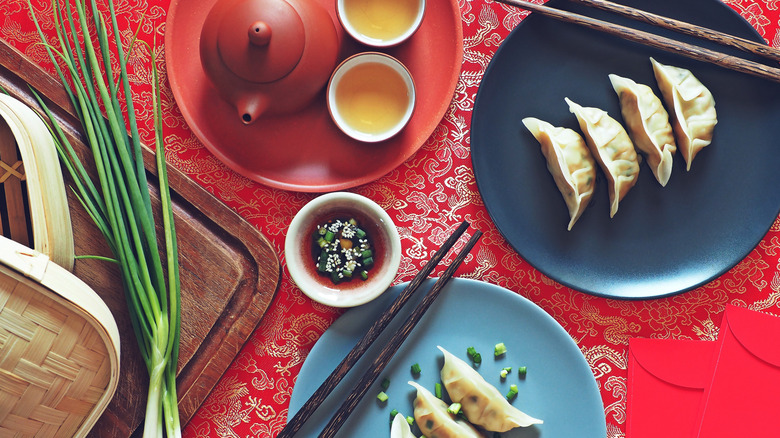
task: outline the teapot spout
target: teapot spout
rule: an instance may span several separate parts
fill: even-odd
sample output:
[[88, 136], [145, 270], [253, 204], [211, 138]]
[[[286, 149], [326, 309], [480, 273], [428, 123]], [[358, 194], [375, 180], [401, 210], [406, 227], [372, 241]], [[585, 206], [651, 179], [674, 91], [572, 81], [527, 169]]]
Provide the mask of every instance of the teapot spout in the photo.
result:
[[254, 123], [263, 113], [265, 113], [269, 106], [269, 99], [263, 96], [248, 96], [239, 99], [236, 105], [241, 122], [247, 125]]

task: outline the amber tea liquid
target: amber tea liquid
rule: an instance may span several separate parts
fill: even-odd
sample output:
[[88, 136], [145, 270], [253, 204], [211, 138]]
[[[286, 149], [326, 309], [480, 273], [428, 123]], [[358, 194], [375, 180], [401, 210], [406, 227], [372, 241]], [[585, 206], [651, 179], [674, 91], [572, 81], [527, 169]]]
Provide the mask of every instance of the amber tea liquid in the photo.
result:
[[355, 66], [344, 74], [336, 90], [336, 99], [338, 110], [344, 121], [354, 129], [367, 134], [378, 134], [388, 131], [399, 123], [403, 118], [410, 103], [410, 97], [404, 80], [392, 67], [379, 63], [372, 62]]
[[395, 38], [405, 33], [414, 23], [419, 11], [419, 0], [344, 0], [344, 9], [348, 20], [357, 31], [371, 38], [379, 40], [387, 40]]

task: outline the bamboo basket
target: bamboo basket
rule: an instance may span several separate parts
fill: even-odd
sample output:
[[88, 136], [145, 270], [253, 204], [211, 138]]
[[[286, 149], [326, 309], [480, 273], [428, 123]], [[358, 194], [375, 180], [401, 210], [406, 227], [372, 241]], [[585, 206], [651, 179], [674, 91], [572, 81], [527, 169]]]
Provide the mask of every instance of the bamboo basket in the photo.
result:
[[45, 255], [0, 235], [0, 437], [72, 438], [86, 436], [110, 401], [118, 384], [120, 351], [119, 334], [115, 321], [107, 306], [93, 290], [67, 270], [54, 263]]
[[25, 104], [5, 94], [0, 94], [0, 181], [4, 193], [6, 218], [2, 222], [4, 236], [0, 236], [0, 437], [70, 438], [86, 436], [110, 401], [117, 387], [119, 371], [119, 335], [116, 323], [107, 306], [93, 290], [70, 272], [74, 261], [74, 241], [64, 183], [53, 137], [39, 115]]
[[[0, 182], [4, 191], [6, 220], [2, 234], [47, 255], [56, 263], [70, 270], [74, 262], [74, 242], [66, 191], [54, 140], [47, 126], [34, 110], [22, 102], [8, 95], [0, 93]], [[32, 226], [32, 244], [28, 241], [27, 222]], [[27, 209], [25, 205], [23, 183], [27, 193]]]

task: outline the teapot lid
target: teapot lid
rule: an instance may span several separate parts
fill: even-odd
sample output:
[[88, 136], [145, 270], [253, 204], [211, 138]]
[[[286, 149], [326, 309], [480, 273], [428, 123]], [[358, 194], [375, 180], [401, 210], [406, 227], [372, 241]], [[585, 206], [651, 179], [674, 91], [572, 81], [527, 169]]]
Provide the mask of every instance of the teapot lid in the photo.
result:
[[245, 80], [261, 83], [273, 82], [289, 74], [297, 65], [301, 58], [305, 42], [305, 29], [301, 18], [296, 10], [285, 0], [239, 0], [221, 15], [222, 19], [218, 26], [217, 35], [217, 48], [223, 61], [228, 69]]

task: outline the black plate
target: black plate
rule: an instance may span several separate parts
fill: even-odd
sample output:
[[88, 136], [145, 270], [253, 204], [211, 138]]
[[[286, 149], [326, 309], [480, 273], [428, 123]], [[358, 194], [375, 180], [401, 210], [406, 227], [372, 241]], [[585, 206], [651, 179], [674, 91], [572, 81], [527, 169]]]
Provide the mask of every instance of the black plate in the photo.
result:
[[[550, 278], [575, 289], [595, 295], [633, 299], [659, 297], [683, 292], [712, 280], [738, 263], [757, 245], [777, 217], [780, 206], [780, 147], [776, 131], [780, 116], [780, 85], [673, 54], [653, 49], [532, 13], [506, 38], [488, 67], [477, 94], [472, 119], [472, 158], [477, 184], [492, 219], [506, 239], [525, 260]], [[659, 62], [690, 69], [714, 95], [719, 120], [712, 143], [698, 155], [688, 173], [678, 152], [671, 178], [665, 189], [658, 184], [646, 164], [642, 164], [637, 184], [624, 198], [615, 217], [610, 219], [606, 184], [601, 174], [592, 203], [571, 231], [567, 231], [568, 211], [547, 169], [538, 143], [520, 122], [523, 117], [532, 116], [579, 131], [577, 123], [564, 101], [565, 96], [584, 106], [600, 107], [621, 122], [619, 103], [606, 75], [616, 73], [657, 89], [649, 59], [652, 55]], [[622, 0], [624, 4], [761, 42], [755, 30], [734, 11], [717, 0], [664, 0], [660, 1]], [[647, 30], [651, 28], [603, 12], [556, 0], [551, 0], [548, 5]], [[695, 43], [693, 38], [655, 30], [666, 35]], [[734, 51], [699, 42], [705, 46], [734, 54]]]

